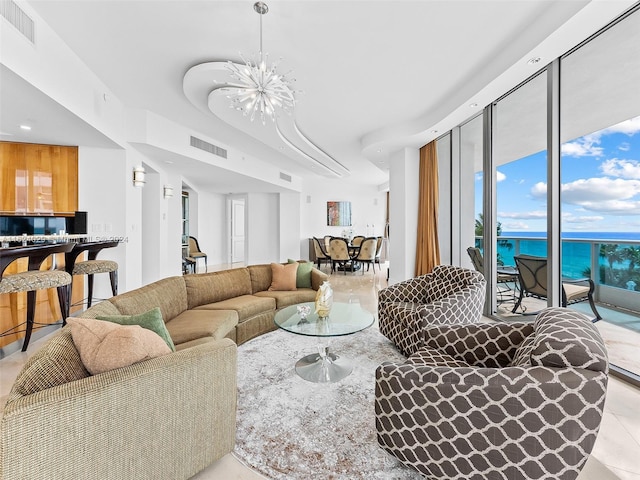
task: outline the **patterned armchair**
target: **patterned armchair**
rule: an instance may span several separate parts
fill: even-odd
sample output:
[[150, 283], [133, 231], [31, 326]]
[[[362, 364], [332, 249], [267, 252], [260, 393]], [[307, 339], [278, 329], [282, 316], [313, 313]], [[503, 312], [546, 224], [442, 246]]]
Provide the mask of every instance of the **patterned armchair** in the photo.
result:
[[378, 301], [378, 314], [380, 331], [388, 338], [406, 355], [414, 354], [424, 343], [425, 339], [424, 329], [430, 325], [461, 324], [473, 323], [480, 320], [486, 292], [486, 283], [483, 274], [472, 270], [450, 265], [437, 265], [432, 273], [416, 277], [390, 286], [380, 291]]
[[428, 327], [427, 344], [402, 364], [383, 363], [376, 371], [375, 411], [378, 440], [381, 447], [430, 479], [546, 479], [573, 480], [578, 476], [594, 445], [602, 417], [608, 378], [608, 361], [605, 347], [599, 332], [587, 317], [575, 311], [560, 307], [543, 310], [533, 323], [485, 323], [469, 325]]

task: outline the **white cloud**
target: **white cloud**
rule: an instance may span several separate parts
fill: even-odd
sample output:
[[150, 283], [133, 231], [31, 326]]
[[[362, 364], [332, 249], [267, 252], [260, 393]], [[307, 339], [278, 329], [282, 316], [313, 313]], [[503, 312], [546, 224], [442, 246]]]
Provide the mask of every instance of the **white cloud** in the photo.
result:
[[579, 224], [590, 223], [596, 222], [604, 220], [604, 217], [600, 216], [579, 216], [567, 215], [563, 217], [563, 222], [575, 224]]
[[[581, 179], [561, 185], [561, 201], [566, 204], [581, 206], [586, 211], [605, 214], [622, 215], [640, 215], [640, 180], [615, 178], [598, 177], [587, 179]], [[532, 197], [545, 198], [547, 188], [545, 182], [538, 182], [531, 190]], [[638, 200], [633, 199], [638, 196]]]
[[547, 215], [546, 211], [532, 211], [530, 212], [498, 212], [498, 218], [501, 219], [505, 218], [512, 219], [546, 219]]
[[529, 225], [523, 222], [509, 222], [507, 223], [503, 223], [502, 226], [503, 231], [518, 231], [527, 230], [530, 228]]
[[499, 171], [496, 171], [496, 180], [497, 182], [501, 182], [505, 180], [507, 178], [505, 174]]
[[[620, 123], [596, 132], [586, 135], [571, 142], [567, 142], [561, 146], [561, 151], [562, 155], [575, 157], [592, 156], [601, 156], [603, 153], [603, 148], [599, 146], [601, 142], [601, 136], [610, 134], [621, 133], [632, 136], [640, 131], [640, 116], [639, 116]], [[624, 142], [619, 149], [623, 150]]]
[[545, 199], [546, 199], [547, 186], [545, 182], [538, 182], [533, 186], [531, 190], [531, 194], [534, 198]]
[[625, 178], [628, 179], [640, 179], [640, 161], [621, 159], [614, 158], [605, 161], [601, 164], [600, 168], [604, 174], [612, 176]]
[[599, 133], [606, 135], [606, 134], [621, 133], [631, 136], [636, 133], [640, 132], [640, 116], [627, 120], [598, 132]]
[[618, 149], [625, 152], [630, 150], [631, 149], [631, 145], [627, 142], [622, 142], [618, 147]]
[[561, 154], [564, 156], [578, 157], [591, 156], [601, 156], [603, 153], [603, 148], [596, 145], [599, 144], [599, 140], [595, 142], [589, 139], [590, 136], [585, 136], [573, 142], [564, 143], [561, 147]]

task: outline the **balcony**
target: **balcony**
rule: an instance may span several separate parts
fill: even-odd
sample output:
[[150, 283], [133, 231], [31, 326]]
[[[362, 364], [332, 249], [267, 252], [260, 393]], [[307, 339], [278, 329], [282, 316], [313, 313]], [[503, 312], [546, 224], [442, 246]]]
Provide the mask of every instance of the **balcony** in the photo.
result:
[[[596, 324], [606, 342], [610, 360], [612, 364], [637, 376], [640, 375], [640, 358], [637, 354], [640, 343], [640, 239], [620, 238], [576, 238], [562, 240], [562, 276], [568, 278], [591, 278], [595, 284], [595, 298], [598, 310], [603, 318]], [[514, 265], [513, 255], [523, 254], [546, 256], [546, 237], [523, 237], [499, 236], [497, 249], [499, 261], [505, 265]], [[547, 306], [545, 301], [531, 298], [524, 299], [524, 310], [512, 314], [513, 301], [503, 294], [496, 313], [498, 317], [513, 320], [519, 318], [532, 319], [526, 315], [539, 311]], [[587, 301], [569, 306], [593, 317]], [[515, 291], [517, 285], [510, 283], [509, 287]], [[478, 238], [475, 243], [482, 242]]]

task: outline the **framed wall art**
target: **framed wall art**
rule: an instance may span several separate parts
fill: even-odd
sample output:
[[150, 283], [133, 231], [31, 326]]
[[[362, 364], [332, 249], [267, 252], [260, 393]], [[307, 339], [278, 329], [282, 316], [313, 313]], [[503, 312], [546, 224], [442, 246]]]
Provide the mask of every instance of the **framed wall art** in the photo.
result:
[[327, 201], [327, 225], [332, 226], [351, 226], [351, 202], [347, 201]]

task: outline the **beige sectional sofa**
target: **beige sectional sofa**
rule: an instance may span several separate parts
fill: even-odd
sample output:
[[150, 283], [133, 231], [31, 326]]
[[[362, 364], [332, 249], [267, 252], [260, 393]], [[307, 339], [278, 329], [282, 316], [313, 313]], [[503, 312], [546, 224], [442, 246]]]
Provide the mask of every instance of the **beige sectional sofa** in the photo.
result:
[[271, 281], [271, 265], [257, 265], [225, 271], [167, 278], [96, 304], [81, 315], [87, 319], [105, 315], [135, 315], [159, 307], [176, 348], [176, 352], [95, 375], [87, 372], [75, 347], [69, 327], [64, 328], [31, 357], [17, 378], [3, 411], [0, 426], [0, 479], [102, 480], [131, 478], [161, 480], [187, 479], [234, 449], [235, 444], [237, 352], [236, 345], [274, 329], [273, 317], [278, 309], [300, 302], [313, 301], [317, 290], [327, 275], [316, 269], [311, 270], [311, 288], [300, 288], [294, 291], [268, 291]]
[[313, 301], [320, 284], [329, 278], [326, 274], [315, 268], [311, 270], [311, 288], [300, 288], [294, 291], [268, 291], [272, 281], [271, 265], [263, 264], [204, 274], [195, 274], [163, 279], [138, 289], [111, 298], [92, 307], [82, 314], [86, 319], [104, 315], [128, 315], [139, 314], [159, 306], [167, 328], [178, 350], [198, 344], [204, 339], [211, 337], [216, 339], [229, 338], [239, 345], [259, 335], [275, 329], [273, 320], [276, 310], [298, 303]]

